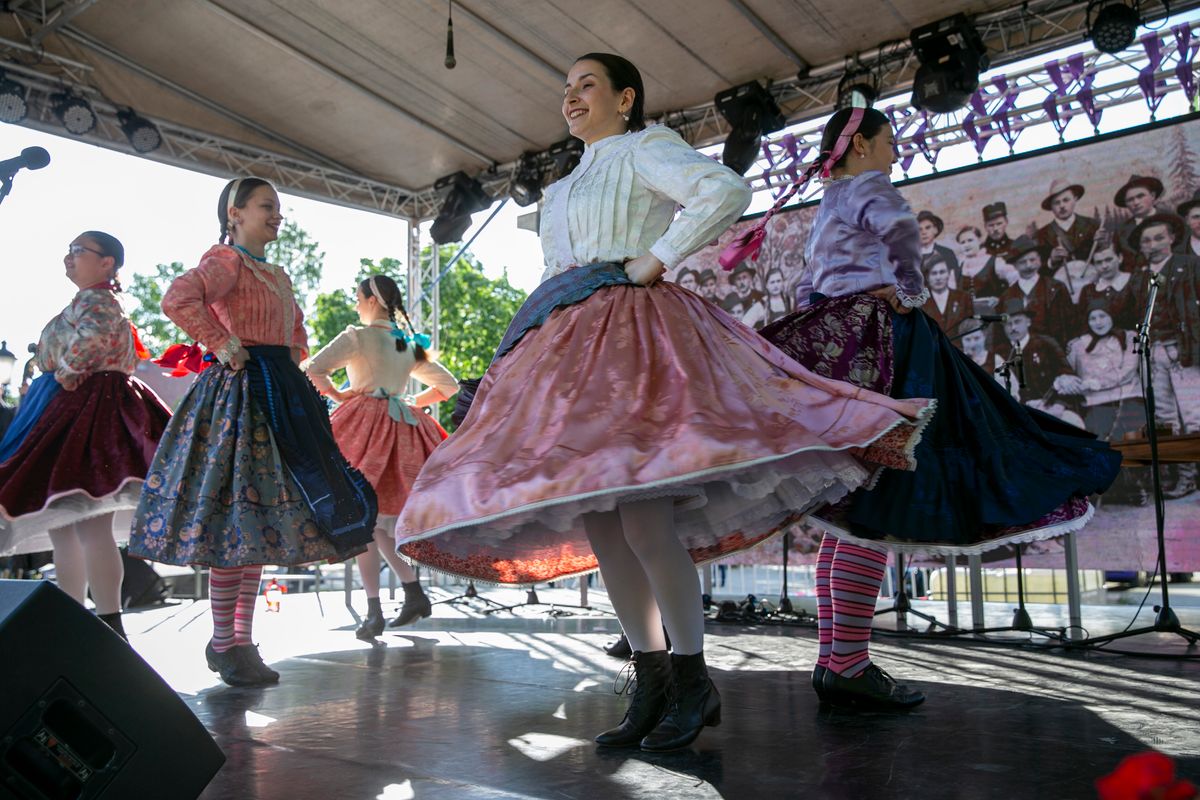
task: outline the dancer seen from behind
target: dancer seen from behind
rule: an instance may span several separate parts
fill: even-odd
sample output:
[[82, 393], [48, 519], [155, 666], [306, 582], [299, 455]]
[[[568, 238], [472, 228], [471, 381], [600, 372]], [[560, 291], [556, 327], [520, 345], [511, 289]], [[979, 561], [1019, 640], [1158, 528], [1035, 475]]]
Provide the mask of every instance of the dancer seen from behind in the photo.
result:
[[870, 626], [890, 550], [942, 554], [969, 553], [1051, 537], [1081, 529], [1094, 512], [1087, 496], [1103, 492], [1114, 482], [1121, 456], [1088, 433], [1018, 403], [971, 358], [960, 352], [921, 308], [930, 294], [923, 283], [917, 219], [888, 177], [895, 158], [893, 130], [883, 114], [873, 109], [843, 109], [834, 114], [824, 132], [820, 158], [797, 182], [801, 186], [819, 172], [828, 178], [807, 248], [807, 267], [798, 292], [799, 312], [763, 330], [762, 335], [812, 371], [897, 396], [934, 397], [939, 409], [916, 451], [917, 469], [911, 472], [885, 471], [876, 485], [812, 515], [828, 531], [818, 552], [817, 577], [820, 647], [812, 684], [822, 700], [868, 708], [907, 708], [924, 700], [920, 692], [896, 683], [869, 657]]
[[164, 313], [184, 331], [210, 350], [211, 358], [178, 407], [155, 455], [134, 519], [129, 553], [168, 564], [210, 566], [210, 594], [214, 631], [205, 653], [208, 666], [232, 686], [278, 682], [279, 674], [265, 665], [252, 641], [252, 623], [262, 569], [265, 564], [292, 565], [344, 559], [365, 550], [375, 525], [376, 499], [370, 484], [340, 455], [330, 427], [327, 407], [297, 365], [306, 353], [307, 338], [288, 274], [265, 258], [265, 246], [276, 239], [282, 220], [278, 195], [270, 184], [254, 177], [230, 181], [218, 200], [221, 240], [201, 258], [199, 265], [174, 280], [162, 299]]
[[[431, 453], [448, 436], [434, 418], [421, 410], [451, 397], [459, 390], [456, 379], [445, 367], [428, 357], [429, 335], [416, 332], [405, 308], [399, 287], [392, 278], [381, 275], [362, 280], [356, 288], [356, 309], [362, 326], [350, 326], [313, 357], [306, 370], [317, 390], [342, 404], [331, 415], [334, 435], [343, 454], [370, 481], [378, 496], [379, 512], [372, 543], [357, 559], [369, 610], [355, 635], [366, 640], [382, 634], [385, 622], [380, 601], [380, 554], [400, 577], [405, 596], [404, 605], [389, 627], [399, 627], [431, 614], [431, 605], [412, 567], [397, 554], [392, 533], [397, 518], [411, 492], [414, 480]], [[342, 391], [332, 385], [329, 374], [345, 366], [350, 386]], [[404, 395], [410, 375], [430, 387], [411, 399]]]
[[[622, 723], [596, 737], [599, 744], [665, 752], [690, 745], [704, 726], [720, 722], [722, 704], [705, 663], [701, 593], [695, 565], [754, 545], [869, 480], [876, 459], [904, 469], [930, 406], [925, 400], [899, 401], [811, 374], [703, 298], [661, 278], [665, 270], [718, 237], [746, 208], [751, 194], [740, 176], [690, 148], [676, 133], [663, 126], [644, 127], [644, 88], [637, 69], [622, 57], [596, 53], [579, 58], [566, 77], [561, 109], [572, 135], [586, 143], [580, 165], [546, 192], [540, 236], [548, 268], [541, 283], [511, 324], [459, 430], [433, 453], [412, 490], [421, 500], [405, 506], [396, 530], [400, 549], [419, 561], [466, 577], [504, 583], [537, 583], [599, 569], [632, 648], [637, 687]], [[674, 652], [666, 651], [664, 624]]]
[[117, 272], [125, 261], [122, 242], [102, 231], [87, 231], [70, 242], [64, 262], [67, 277], [78, 289], [69, 305], [45, 326], [38, 341], [36, 363], [42, 374], [34, 380], [0, 446], [0, 555], [38, 552], [53, 548], [57, 585], [83, 605], [90, 590], [97, 615], [122, 637], [121, 590], [124, 571], [113, 528], [114, 511], [134, 509], [141, 486], [170, 413], [154, 392], [133, 376], [139, 356], [148, 358], [119, 302]]

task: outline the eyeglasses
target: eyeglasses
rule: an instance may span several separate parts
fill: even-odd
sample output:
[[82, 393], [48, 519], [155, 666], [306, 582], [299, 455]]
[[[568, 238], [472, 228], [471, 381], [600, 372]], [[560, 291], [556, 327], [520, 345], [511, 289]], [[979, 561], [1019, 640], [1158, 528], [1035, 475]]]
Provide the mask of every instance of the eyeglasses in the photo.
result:
[[87, 252], [90, 252], [102, 257], [107, 255], [101, 251], [76, 244], [73, 244], [68, 247], [68, 255], [73, 256], [80, 256]]

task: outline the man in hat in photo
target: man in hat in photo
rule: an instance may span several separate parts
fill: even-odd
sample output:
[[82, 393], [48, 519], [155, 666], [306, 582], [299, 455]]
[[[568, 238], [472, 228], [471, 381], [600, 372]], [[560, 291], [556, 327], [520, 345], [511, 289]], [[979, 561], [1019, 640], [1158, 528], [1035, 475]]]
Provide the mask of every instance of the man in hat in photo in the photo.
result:
[[[1013, 361], [1010, 390], [1014, 396], [1023, 403], [1036, 403], [1039, 407], [1046, 405], [1053, 394], [1056, 380], [1062, 376], [1073, 376], [1061, 346], [1053, 339], [1037, 332], [1037, 323], [1030, 311], [1019, 298], [1011, 297], [1003, 300], [1000, 307], [1001, 312], [1008, 316], [1003, 328], [1008, 342], [1002, 342], [997, 348], [997, 353], [1004, 361]], [[1019, 386], [1022, 371], [1026, 386], [1023, 391]]]
[[1007, 235], [1008, 217], [1007, 208], [1005, 202], [996, 202], [986, 205], [982, 210], [982, 215], [987, 237], [984, 243], [984, 248], [989, 255], [996, 256], [1003, 256], [1012, 248], [1013, 240]]
[[955, 336], [960, 324], [973, 314], [974, 299], [965, 291], [949, 287], [950, 270], [941, 254], [931, 255], [926, 278], [926, 285], [930, 292], [930, 296], [923, 306], [922, 311], [933, 320], [949, 336]]
[[1123, 248], [1126, 256], [1126, 266], [1131, 269], [1134, 262], [1140, 259], [1140, 246], [1129, 247], [1128, 243], [1133, 230], [1146, 219], [1158, 211], [1157, 205], [1164, 191], [1163, 183], [1156, 177], [1133, 174], [1117, 191], [1114, 196], [1114, 204], [1130, 213], [1130, 218], [1121, 223], [1117, 231], [1117, 246]]
[[1042, 200], [1041, 208], [1054, 214], [1051, 221], [1037, 230], [1035, 239], [1050, 258], [1048, 265], [1052, 273], [1070, 263], [1086, 264], [1091, 255], [1091, 249], [1100, 226], [1098, 220], [1075, 213], [1077, 203], [1085, 194], [1084, 186], [1061, 179], [1055, 179], [1052, 183], [1046, 197]]
[[[1200, 433], [1200, 257], [1175, 252], [1176, 245], [1186, 234], [1186, 225], [1177, 215], [1159, 213], [1147, 217], [1131, 233], [1127, 245], [1140, 248], [1143, 266], [1132, 276], [1134, 312], [1140, 320], [1148, 304], [1151, 274], [1159, 275], [1160, 283], [1150, 328], [1151, 356], [1151, 377], [1155, 398], [1155, 421], [1158, 426], [1170, 428], [1175, 435]], [[1196, 490], [1196, 464], [1180, 464], [1174, 475], [1168, 470], [1163, 493], [1172, 498], [1185, 496]]]
[[1183, 238], [1176, 246], [1176, 251], [1183, 254], [1200, 257], [1200, 189], [1193, 194], [1191, 199], [1177, 206], [1177, 215], [1184, 220], [1187, 229]]
[[754, 288], [755, 271], [753, 267], [743, 261], [734, 267], [730, 275], [730, 281], [733, 285], [733, 292], [725, 296], [726, 302], [732, 296], [736, 296], [738, 300], [742, 301], [742, 308], [749, 312], [752, 306], [763, 301], [762, 293]]
[[1075, 313], [1067, 288], [1060, 282], [1042, 276], [1045, 253], [1037, 241], [1027, 236], [1019, 236], [1014, 243], [1007, 260], [1017, 269], [1018, 279], [1000, 297], [1000, 306], [1017, 299], [1031, 317], [1035, 331], [1060, 343], [1065, 342], [1072, 338]]
[[717, 277], [712, 269], [704, 269], [699, 273], [698, 280], [698, 293], [705, 299], [715, 304], [719, 302], [717, 296]]
[[927, 272], [935, 254], [946, 263], [950, 273], [950, 288], [958, 288], [961, 276], [961, 271], [955, 252], [950, 248], [937, 243], [937, 239], [942, 235], [945, 225], [942, 219], [929, 210], [922, 210], [917, 215], [918, 229], [922, 261], [921, 266], [923, 272]]

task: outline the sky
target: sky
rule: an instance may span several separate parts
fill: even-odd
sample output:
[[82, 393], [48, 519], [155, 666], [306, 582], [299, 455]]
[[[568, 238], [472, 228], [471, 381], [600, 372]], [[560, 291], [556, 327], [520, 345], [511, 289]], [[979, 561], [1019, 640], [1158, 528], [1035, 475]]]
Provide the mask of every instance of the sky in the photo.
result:
[[[19, 126], [0, 123], [0, 160], [18, 155], [24, 147], [41, 146], [51, 153], [51, 163], [45, 169], [18, 173], [11, 195], [0, 205], [0, 236], [3, 240], [0, 285], [0, 337], [24, 361], [27, 343], [36, 341], [42, 327], [71, 300], [75, 289], [65, 277], [62, 258], [70, 241], [83, 230], [100, 229], [117, 236], [125, 245], [127, 258], [120, 277], [128, 284], [136, 273], [151, 273], [156, 264], [178, 260], [192, 267], [217, 238], [216, 202], [225, 180], [101, 148], [73, 138], [54, 136]], [[284, 214], [304, 228], [325, 250], [325, 272], [320, 291], [350, 288], [361, 258], [394, 257], [406, 262], [407, 223], [394, 218], [283, 194]], [[529, 212], [509, 201], [470, 249], [493, 278], [507, 271], [512, 284], [531, 292], [542, 273], [542, 256], [536, 233], [517, 229], [517, 216]], [[1143, 102], [1105, 111], [1100, 130], [1106, 132], [1144, 123], [1150, 117]], [[966, 144], [942, 151], [937, 162], [942, 170], [975, 162], [975, 149]], [[1018, 141], [1018, 153], [1054, 145], [1058, 137], [1046, 126], [1045, 130], [1028, 130]], [[1047, 56], [1002, 67], [995, 72], [1013, 71], [1031, 63], [1048, 61], [1088, 47], [1083, 43]], [[1081, 114], [1068, 125], [1067, 140], [1090, 136], [1091, 128]], [[1159, 109], [1160, 120], [1187, 110], [1178, 92]], [[764, 211], [772, 202], [767, 192], [759, 192], [749, 211]], [[476, 213], [464, 242], [485, 222], [489, 212]], [[909, 173], [914, 178], [932, 169], [919, 157]], [[1173, 18], [1172, 24], [1196, 18], [1200, 11]], [[1003, 147], [998, 137], [988, 147]], [[703, 152], [719, 153], [720, 145]]]

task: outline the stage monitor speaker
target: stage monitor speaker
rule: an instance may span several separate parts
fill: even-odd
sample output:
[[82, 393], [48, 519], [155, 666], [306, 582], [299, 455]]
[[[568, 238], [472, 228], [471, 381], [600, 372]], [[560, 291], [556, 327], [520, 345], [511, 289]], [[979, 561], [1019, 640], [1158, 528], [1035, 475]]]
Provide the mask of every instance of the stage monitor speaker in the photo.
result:
[[0, 580], [0, 783], [0, 800], [115, 800], [198, 797], [222, 765], [226, 757], [183, 701], [133, 650], [97, 618], [49, 582]]

